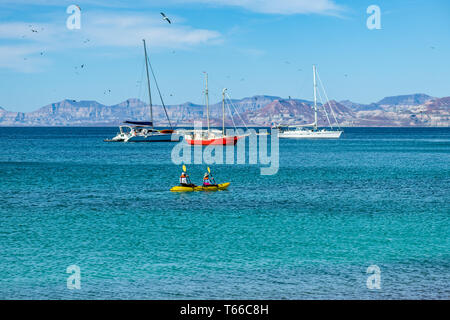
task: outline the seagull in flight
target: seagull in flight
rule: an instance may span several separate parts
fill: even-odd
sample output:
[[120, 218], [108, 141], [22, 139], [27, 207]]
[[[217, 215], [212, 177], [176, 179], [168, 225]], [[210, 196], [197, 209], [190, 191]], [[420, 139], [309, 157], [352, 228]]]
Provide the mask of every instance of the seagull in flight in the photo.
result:
[[171, 22], [167, 16], [162, 12], [159, 13], [162, 15], [164, 21], [165, 19], [170, 25], [171, 23]]

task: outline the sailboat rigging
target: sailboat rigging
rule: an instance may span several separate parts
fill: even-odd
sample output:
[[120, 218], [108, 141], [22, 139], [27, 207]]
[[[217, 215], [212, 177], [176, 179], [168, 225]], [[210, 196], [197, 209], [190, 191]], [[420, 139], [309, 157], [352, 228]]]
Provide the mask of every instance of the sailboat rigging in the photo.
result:
[[[181, 135], [174, 131], [171, 124], [156, 78], [155, 74], [151, 65], [148, 57], [145, 39], [143, 39], [144, 52], [146, 72], [148, 93], [149, 97], [149, 111], [150, 121], [124, 121], [124, 125], [119, 126], [120, 131], [114, 138], [105, 140], [109, 142], [163, 142], [178, 141], [181, 139]], [[150, 79], [149, 68], [151, 72], [168, 121], [171, 129], [160, 130], [154, 129], [153, 107], [150, 83]]]
[[324, 129], [319, 129], [318, 124], [317, 86], [316, 76], [317, 78], [318, 76], [317, 70], [315, 65], [313, 65], [313, 75], [314, 97], [313, 112], [314, 110], [314, 121], [312, 124], [296, 125], [280, 125], [273, 127], [279, 130], [279, 138], [292, 138], [325, 139], [335, 139], [339, 138], [343, 132], [340, 128], [333, 110], [328, 102], [328, 104], [338, 126], [338, 130], [333, 130], [333, 126], [329, 118], [324, 105], [323, 106], [328, 122], [331, 128], [331, 130], [323, 128]]
[[244, 136], [232, 135], [226, 135], [225, 130], [225, 97], [227, 89], [225, 87], [222, 91], [222, 130], [215, 129], [211, 129], [210, 124], [209, 103], [208, 78], [208, 74], [204, 71], [205, 77], [205, 88], [206, 108], [207, 126], [207, 130], [198, 130], [186, 131], [184, 138], [187, 143], [191, 145], [232, 145], [236, 144], [239, 139]]

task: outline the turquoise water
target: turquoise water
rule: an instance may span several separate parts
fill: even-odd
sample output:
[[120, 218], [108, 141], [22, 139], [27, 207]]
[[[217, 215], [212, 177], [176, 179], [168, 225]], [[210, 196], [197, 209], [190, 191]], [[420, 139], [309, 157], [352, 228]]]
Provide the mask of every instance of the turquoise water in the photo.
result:
[[[116, 134], [116, 128], [0, 128], [0, 299], [277, 299], [372, 299], [413, 298], [436, 299], [450, 298], [450, 128], [348, 128], [341, 140], [322, 141], [280, 140], [280, 169], [276, 176], [261, 176], [259, 165], [218, 165], [213, 167], [217, 180], [231, 182], [230, 190], [220, 192], [172, 193], [167, 190], [178, 182], [180, 167], [172, 164], [170, 154], [173, 143], [134, 144], [106, 143], [101, 140]], [[66, 268], [74, 263], [81, 268], [81, 290], [68, 290]], [[381, 290], [369, 290], [366, 285], [367, 269], [372, 264], [381, 268]], [[190, 165], [188, 169], [194, 182], [199, 182], [206, 166]]]

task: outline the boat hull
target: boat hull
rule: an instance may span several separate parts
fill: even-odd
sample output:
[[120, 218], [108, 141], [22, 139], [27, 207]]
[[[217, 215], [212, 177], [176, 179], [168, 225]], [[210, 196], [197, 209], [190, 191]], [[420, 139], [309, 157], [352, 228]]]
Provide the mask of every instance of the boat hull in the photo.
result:
[[123, 139], [119, 139], [115, 140], [113, 139], [108, 141], [123, 142], [175, 142], [180, 141], [181, 137], [179, 134], [171, 133], [173, 134], [161, 133], [154, 133], [156, 134], [143, 135], [127, 136]]
[[301, 139], [338, 139], [342, 135], [343, 131], [298, 131], [295, 130], [291, 131], [279, 132], [279, 138]]
[[202, 191], [213, 191], [226, 190], [230, 184], [229, 182], [225, 183], [219, 184], [216, 186], [197, 186], [193, 187], [179, 186], [175, 186], [170, 189], [170, 191], [175, 192], [183, 192]]
[[187, 137], [185, 137], [186, 142], [191, 145], [235, 145], [237, 142], [241, 137], [239, 136], [233, 136], [229, 137], [218, 138], [208, 139], [191, 139]]
[[171, 142], [175, 141], [175, 142], [180, 140], [181, 136], [177, 134], [173, 134], [158, 133], [156, 134], [146, 135], [142, 135], [130, 136], [127, 140], [126, 138], [125, 142]]

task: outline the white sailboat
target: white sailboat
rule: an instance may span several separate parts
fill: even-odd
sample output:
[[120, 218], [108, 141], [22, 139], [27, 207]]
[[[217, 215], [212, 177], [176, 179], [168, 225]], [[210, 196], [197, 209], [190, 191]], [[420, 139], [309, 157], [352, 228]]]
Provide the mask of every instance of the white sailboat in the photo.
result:
[[[309, 139], [338, 139], [342, 135], [343, 131], [339, 129], [334, 131], [332, 124], [327, 114], [328, 122], [331, 128], [331, 130], [323, 128], [324, 129], [318, 129], [318, 117], [317, 94], [317, 86], [316, 77], [317, 73], [315, 64], [313, 66], [314, 97], [314, 103], [313, 107], [314, 113], [314, 123], [310, 124], [300, 125], [280, 125], [273, 127], [279, 130], [279, 138], [293, 138], [298, 139], [302, 138]], [[338, 126], [337, 119], [335, 118], [336, 122]], [[324, 106], [325, 113], [326, 110]]]
[[[114, 138], [104, 140], [108, 142], [167, 142], [174, 141], [172, 142], [180, 141], [182, 136], [173, 129], [158, 130], [154, 128], [153, 115], [153, 110], [149, 72], [149, 65], [145, 40], [143, 40], [146, 70], [150, 112], [150, 121], [125, 121], [123, 125], [119, 126], [119, 132]], [[170, 125], [171, 125], [163, 100], [152, 69], [152, 73], [160, 96], [163, 107]]]

